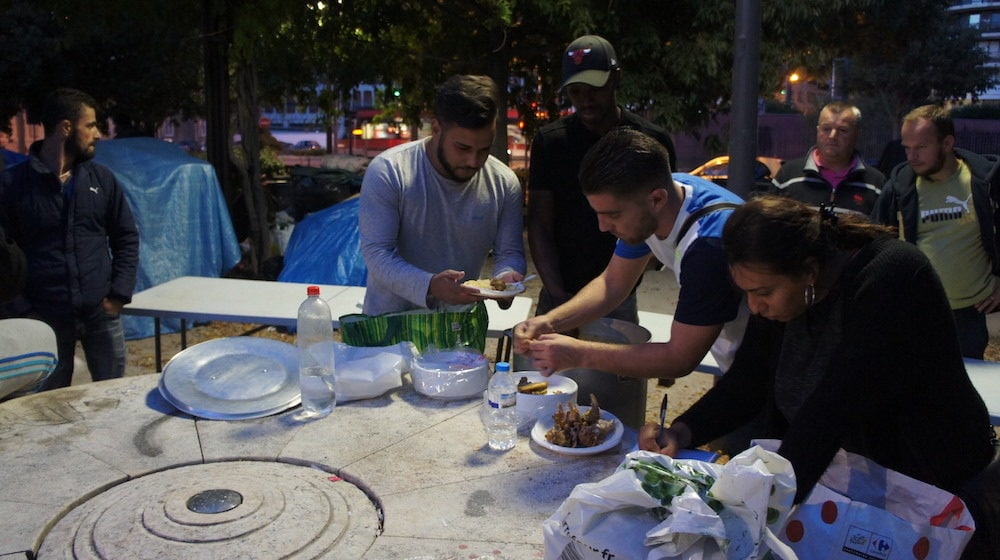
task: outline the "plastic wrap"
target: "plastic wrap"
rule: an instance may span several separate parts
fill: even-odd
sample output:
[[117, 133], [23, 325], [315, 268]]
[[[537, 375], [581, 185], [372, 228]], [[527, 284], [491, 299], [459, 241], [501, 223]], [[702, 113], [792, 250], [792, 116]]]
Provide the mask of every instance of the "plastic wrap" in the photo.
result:
[[438, 350], [432, 346], [424, 353], [415, 357], [412, 372], [413, 383], [416, 391], [428, 397], [446, 400], [478, 397], [486, 390], [489, 378], [489, 360], [481, 353], [469, 347], [444, 350]]
[[391, 346], [379, 347], [355, 347], [340, 343], [335, 343], [335, 366], [338, 403], [377, 397], [402, 385], [402, 374], [411, 370], [414, 350], [412, 343], [402, 342]]

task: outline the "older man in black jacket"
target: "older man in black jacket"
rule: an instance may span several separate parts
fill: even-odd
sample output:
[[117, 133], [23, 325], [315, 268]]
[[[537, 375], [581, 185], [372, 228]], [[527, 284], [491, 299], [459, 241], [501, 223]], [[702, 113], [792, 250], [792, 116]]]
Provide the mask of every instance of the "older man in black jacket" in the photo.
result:
[[861, 128], [861, 112], [857, 107], [840, 101], [827, 104], [820, 112], [817, 125], [816, 144], [806, 156], [784, 163], [774, 179], [770, 192], [799, 200], [813, 206], [823, 204], [832, 205], [839, 211], [848, 211], [870, 215], [884, 182], [884, 175], [873, 166], [866, 165], [856, 148]]

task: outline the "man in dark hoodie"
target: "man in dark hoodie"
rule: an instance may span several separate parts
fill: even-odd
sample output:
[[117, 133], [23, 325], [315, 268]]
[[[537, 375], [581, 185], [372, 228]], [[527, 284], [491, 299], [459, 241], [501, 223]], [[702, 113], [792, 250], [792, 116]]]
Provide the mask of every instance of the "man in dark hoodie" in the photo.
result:
[[29, 159], [0, 172], [0, 206], [6, 213], [5, 234], [25, 253], [28, 277], [22, 294], [7, 306], [7, 314], [44, 320], [56, 333], [59, 365], [43, 384], [42, 391], [71, 385], [76, 342], [81, 340], [92, 379], [99, 380], [123, 377], [125, 366], [125, 344], [119, 311], [132, 298], [139, 258], [139, 235], [122, 188], [109, 169], [92, 161], [99, 135], [95, 99], [78, 90], [58, 89], [46, 98], [40, 117], [46, 137], [32, 145]]
[[942, 281], [956, 321], [963, 356], [982, 360], [989, 338], [985, 315], [1000, 309], [1000, 256], [998, 252], [997, 207], [995, 202], [1000, 156], [980, 155], [955, 147], [955, 128], [947, 109], [933, 105], [924, 105], [904, 116], [901, 132], [902, 143], [907, 155], [907, 163], [897, 167], [887, 182], [872, 214], [876, 222], [898, 227], [900, 238], [916, 245], [926, 254]]

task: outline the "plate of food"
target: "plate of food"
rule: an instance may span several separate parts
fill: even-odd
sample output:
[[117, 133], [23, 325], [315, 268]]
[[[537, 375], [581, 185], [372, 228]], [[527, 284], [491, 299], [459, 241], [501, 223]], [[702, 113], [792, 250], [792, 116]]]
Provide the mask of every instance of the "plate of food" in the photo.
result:
[[463, 283], [463, 285], [478, 289], [480, 294], [489, 297], [497, 297], [502, 298], [511, 297], [526, 291], [523, 282], [506, 282], [495, 278], [493, 279], [485, 279], [469, 280]]
[[592, 406], [578, 406], [572, 402], [567, 405], [559, 404], [554, 415], [540, 417], [531, 430], [531, 438], [539, 445], [554, 452], [567, 455], [593, 455], [612, 449], [620, 443], [624, 433], [624, 427], [621, 421], [611, 413], [600, 409], [595, 398], [591, 397]]

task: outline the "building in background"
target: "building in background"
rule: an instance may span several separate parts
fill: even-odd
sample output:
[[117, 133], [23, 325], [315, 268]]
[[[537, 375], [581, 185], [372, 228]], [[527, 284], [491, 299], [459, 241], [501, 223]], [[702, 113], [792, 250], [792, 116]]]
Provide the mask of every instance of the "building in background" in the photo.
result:
[[[1000, 2], [979, 0], [954, 0], [948, 11], [980, 32], [980, 46], [988, 53], [989, 61], [986, 65], [993, 69], [995, 73], [1000, 73]], [[1000, 84], [985, 92], [979, 97], [980, 101], [991, 103], [1000, 103]]]

